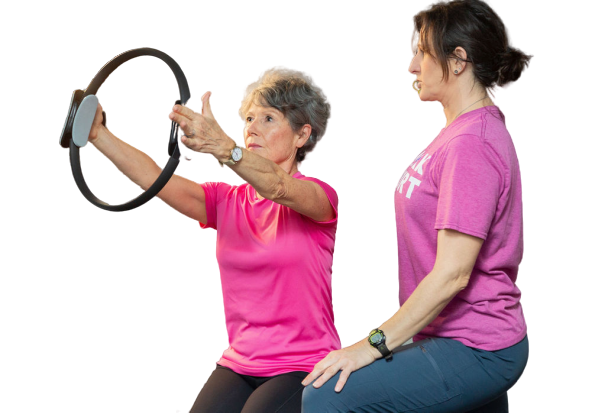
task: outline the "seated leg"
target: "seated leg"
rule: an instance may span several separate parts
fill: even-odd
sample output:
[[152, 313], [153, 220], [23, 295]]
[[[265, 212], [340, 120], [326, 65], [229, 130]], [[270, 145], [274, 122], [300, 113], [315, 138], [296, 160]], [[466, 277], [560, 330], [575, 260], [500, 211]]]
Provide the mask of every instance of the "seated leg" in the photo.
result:
[[508, 400], [507, 393], [503, 394], [496, 399], [480, 407], [467, 412], [469, 413], [508, 413]]

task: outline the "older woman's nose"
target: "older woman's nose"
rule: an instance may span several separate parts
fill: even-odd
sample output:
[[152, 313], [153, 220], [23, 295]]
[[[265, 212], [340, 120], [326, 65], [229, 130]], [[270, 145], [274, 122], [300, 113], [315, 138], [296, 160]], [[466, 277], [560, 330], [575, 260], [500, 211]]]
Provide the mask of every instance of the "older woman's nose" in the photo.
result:
[[247, 135], [257, 134], [258, 132], [258, 123], [257, 119], [253, 119], [252, 121], [248, 122], [245, 129], [246, 129]]

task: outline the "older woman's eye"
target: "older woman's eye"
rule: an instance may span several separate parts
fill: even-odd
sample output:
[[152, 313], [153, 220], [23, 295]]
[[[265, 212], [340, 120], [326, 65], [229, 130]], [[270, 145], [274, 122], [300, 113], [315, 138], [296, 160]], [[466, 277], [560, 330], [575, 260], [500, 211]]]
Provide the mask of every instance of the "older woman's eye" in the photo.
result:
[[271, 122], [273, 121], [273, 118], [270, 116], [266, 116], [266, 121]]

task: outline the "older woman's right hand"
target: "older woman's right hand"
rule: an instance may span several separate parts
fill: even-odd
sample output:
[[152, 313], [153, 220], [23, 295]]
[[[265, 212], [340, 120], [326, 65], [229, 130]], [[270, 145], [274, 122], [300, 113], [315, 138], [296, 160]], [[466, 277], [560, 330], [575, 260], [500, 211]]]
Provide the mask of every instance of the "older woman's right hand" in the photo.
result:
[[200, 114], [182, 105], [175, 105], [172, 113], [170, 113], [169, 118], [179, 124], [180, 128], [186, 134], [182, 138], [182, 142], [189, 148], [195, 151], [203, 153], [209, 153], [216, 157], [219, 161], [224, 162], [228, 160], [235, 143], [221, 128], [215, 119], [210, 106], [209, 100], [211, 93], [207, 91], [202, 97], [202, 109]]

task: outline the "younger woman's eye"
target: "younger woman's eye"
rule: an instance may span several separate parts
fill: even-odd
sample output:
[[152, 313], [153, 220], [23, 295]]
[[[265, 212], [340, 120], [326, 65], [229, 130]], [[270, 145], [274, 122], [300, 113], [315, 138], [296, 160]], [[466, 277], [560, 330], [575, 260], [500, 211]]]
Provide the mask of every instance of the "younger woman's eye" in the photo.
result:
[[252, 121], [252, 117], [248, 116], [250, 117], [246, 117], [246, 122], [251, 122]]

